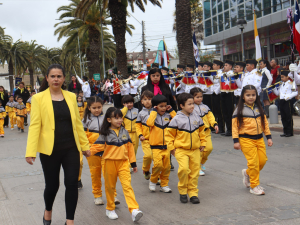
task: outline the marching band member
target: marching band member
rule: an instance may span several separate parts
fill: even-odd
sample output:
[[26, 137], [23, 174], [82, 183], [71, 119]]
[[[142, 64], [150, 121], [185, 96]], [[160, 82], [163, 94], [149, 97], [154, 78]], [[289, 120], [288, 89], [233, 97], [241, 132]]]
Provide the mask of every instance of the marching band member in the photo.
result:
[[[114, 77], [113, 82], [113, 96], [114, 106], [117, 108], [122, 108], [121, 99], [122, 98], [121, 95], [122, 95], [120, 87], [121, 85], [118, 83], [117, 83], [119, 80], [118, 76], [114, 74], [113, 72]], [[120, 75], [119, 75], [120, 78], [122, 76]]]
[[191, 89], [195, 87], [196, 85], [196, 83], [194, 79], [194, 65], [190, 64], [189, 64], [187, 65], [186, 66], [186, 73], [184, 77], [183, 78], [182, 82], [186, 85], [185, 92], [185, 93], [189, 93]]
[[[177, 85], [176, 90], [176, 99], [178, 95], [182, 93], [185, 93], [185, 87], [186, 85], [180, 81], [182, 81], [183, 80], [176, 82], [175, 83], [176, 87]], [[176, 76], [178, 76], [182, 73], [184, 72], [185, 66], [183, 65], [178, 64], [177, 67], [177, 71], [178, 75]]]
[[247, 74], [246, 72], [242, 83], [242, 88], [247, 85], [254, 85], [257, 90], [259, 96], [261, 92], [261, 87], [262, 77], [261, 73], [258, 72], [256, 68], [257, 62], [255, 59], [250, 59], [246, 60], [246, 66]]
[[[203, 100], [203, 103], [209, 107], [211, 110], [212, 108], [212, 93], [213, 95], [212, 87], [206, 87], [203, 91], [205, 96]], [[204, 62], [203, 69], [204, 71], [208, 71], [212, 69], [213, 64], [210, 62]]]
[[244, 71], [246, 64], [245, 62], [235, 62], [234, 71], [235, 74], [239, 75], [238, 79], [236, 79], [236, 83], [238, 87], [238, 89], [234, 91], [234, 95], [236, 98], [235, 104], [237, 105], [241, 94], [242, 88], [242, 81], [244, 78]]

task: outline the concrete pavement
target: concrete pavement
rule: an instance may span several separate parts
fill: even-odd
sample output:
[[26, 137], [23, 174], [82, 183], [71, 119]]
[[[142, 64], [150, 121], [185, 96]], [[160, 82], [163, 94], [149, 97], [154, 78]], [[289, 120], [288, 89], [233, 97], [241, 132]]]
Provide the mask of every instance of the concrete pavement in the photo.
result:
[[[272, 132], [274, 146], [267, 149], [268, 161], [261, 174], [261, 184], [266, 190], [266, 196], [255, 196], [249, 193], [249, 189], [243, 187], [241, 170], [246, 168], [246, 161], [242, 153], [233, 149], [232, 139], [214, 134], [212, 135], [214, 149], [206, 164], [206, 176], [199, 178], [199, 195], [201, 203], [199, 205], [185, 204], [180, 204], [177, 186], [178, 179], [176, 171], [178, 164], [173, 157], [173, 163], [176, 170], [171, 172], [169, 185], [173, 193], [165, 193], [159, 192], [159, 186], [154, 194], [148, 190], [148, 182], [144, 178], [141, 170], [143, 153], [139, 146], [137, 157], [138, 173], [132, 175], [132, 184], [137, 200], [144, 215], [138, 224], [244, 224], [300, 224], [300, 135], [288, 138], [279, 137], [280, 132]], [[12, 131], [5, 127], [5, 138], [0, 138], [0, 225], [41, 225], [44, 208], [43, 198], [44, 180], [39, 156], [33, 166], [26, 163], [24, 157], [28, 130], [26, 126], [25, 133], [21, 133], [16, 130]], [[124, 197], [120, 183], [117, 183], [117, 194], [122, 203], [115, 209], [120, 219], [112, 221], [105, 216], [105, 206], [94, 206], [90, 175], [86, 158], [84, 164], [82, 179], [84, 187], [79, 193], [79, 197], [75, 219], [75, 224], [82, 225], [108, 224], [112, 225], [127, 224], [133, 224]], [[61, 170], [61, 185], [55, 201], [53, 213], [52, 224], [63, 225], [65, 221], [63, 171]], [[103, 197], [106, 203], [105, 193]]]

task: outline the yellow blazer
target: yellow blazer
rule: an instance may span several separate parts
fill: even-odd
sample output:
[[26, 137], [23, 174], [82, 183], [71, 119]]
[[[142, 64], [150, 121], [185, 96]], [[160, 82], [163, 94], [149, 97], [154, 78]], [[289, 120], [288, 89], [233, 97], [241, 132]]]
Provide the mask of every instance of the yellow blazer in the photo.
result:
[[[52, 100], [49, 88], [44, 91], [37, 94], [32, 97], [31, 106], [30, 124], [29, 128], [27, 144], [26, 153], [26, 157], [36, 157], [36, 153], [39, 152], [47, 155], [51, 155], [53, 150], [54, 142], [54, 133], [55, 127], [54, 112], [53, 107]], [[70, 111], [73, 129], [74, 136], [78, 151], [84, 151], [89, 150], [89, 143], [86, 135], [84, 131], [82, 123], [80, 117], [75, 94], [67, 91], [62, 90], [63, 95], [66, 101]]]

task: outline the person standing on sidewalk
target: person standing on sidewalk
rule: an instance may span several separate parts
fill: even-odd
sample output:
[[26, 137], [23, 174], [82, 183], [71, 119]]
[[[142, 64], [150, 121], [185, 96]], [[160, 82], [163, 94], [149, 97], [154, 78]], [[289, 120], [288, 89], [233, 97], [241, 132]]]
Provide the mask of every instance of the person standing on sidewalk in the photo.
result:
[[45, 180], [45, 189], [44, 193], [45, 209], [43, 220], [44, 225], [51, 225], [52, 208], [59, 186], [59, 178], [61, 165], [64, 169], [66, 193], [65, 194], [65, 201], [67, 225], [74, 224], [74, 218], [78, 197], [78, 181], [80, 162], [80, 152], [87, 157], [90, 156], [89, 143], [84, 131], [80, 118], [76, 100], [76, 95], [70, 92], [61, 89], [65, 80], [65, 73], [63, 67], [57, 64], [53, 64], [48, 69], [47, 74], [42, 83], [39, 93], [32, 97], [31, 106], [31, 121], [29, 129], [26, 152], [26, 162], [32, 165], [36, 158], [37, 151], [39, 152]]
[[[29, 91], [25, 88], [25, 86], [24, 82], [20, 82], [19, 85], [19, 87], [15, 92], [14, 96], [18, 96], [22, 97], [23, 103], [25, 106], [28, 99], [29, 99], [30, 95]], [[25, 117], [24, 120], [24, 125], [26, 126], [28, 125], [27, 121], [27, 117]]]

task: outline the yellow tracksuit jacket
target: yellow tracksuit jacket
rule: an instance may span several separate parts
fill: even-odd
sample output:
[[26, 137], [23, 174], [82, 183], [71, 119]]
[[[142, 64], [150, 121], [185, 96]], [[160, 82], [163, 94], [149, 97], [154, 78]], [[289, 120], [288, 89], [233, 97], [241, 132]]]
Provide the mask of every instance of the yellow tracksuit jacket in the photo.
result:
[[14, 108], [16, 104], [16, 102], [12, 101], [14, 102], [9, 102], [11, 101], [7, 102], [6, 107], [5, 106], [6, 111], [8, 114], [10, 120], [11, 128], [14, 128], [14, 125], [16, 121], [16, 114], [14, 110]]
[[26, 105], [27, 113], [30, 113], [31, 109], [31, 101], [32, 97], [31, 97], [27, 100]]
[[161, 183], [161, 187], [168, 186], [170, 170], [171, 165], [170, 164], [170, 152], [167, 148], [167, 144], [165, 140], [165, 135], [167, 126], [168, 126], [171, 119], [176, 116], [176, 112], [172, 109], [163, 115], [159, 115], [156, 109], [153, 109], [148, 118], [146, 123], [150, 128], [149, 143], [152, 151], [153, 161], [153, 165], [152, 172], [150, 180], [153, 183], [157, 183], [158, 178], [160, 177]]
[[3, 106], [0, 106], [0, 135], [4, 135], [4, 129], [3, 124], [4, 126], [4, 119], [2, 119], [6, 117], [6, 112]]
[[130, 213], [135, 209], [139, 208], [138, 202], [137, 204], [134, 193], [131, 184], [131, 178], [130, 171], [128, 165], [128, 161], [130, 162], [132, 167], [136, 167], [136, 159], [133, 146], [128, 131], [122, 126], [118, 129], [114, 130], [110, 129], [110, 134], [106, 136], [100, 134], [96, 142], [92, 145], [90, 149], [92, 155], [99, 155], [103, 157], [104, 161], [104, 171], [105, 187], [107, 203], [107, 210], [115, 210], [114, 196], [117, 179], [118, 176], [122, 186], [124, 193], [125, 199], [129, 209]]
[[77, 102], [79, 113], [81, 120], [82, 120], [84, 116], [84, 112], [85, 108], [84, 103], [80, 102]]
[[259, 177], [260, 170], [263, 168], [267, 160], [266, 149], [262, 133], [264, 133], [267, 139], [272, 139], [271, 133], [269, 128], [268, 121], [264, 114], [264, 126], [262, 125], [261, 116], [257, 105], [252, 106], [244, 105], [242, 112], [242, 125], [240, 126], [238, 119], [238, 108], [234, 111], [232, 119], [232, 136], [234, 143], [240, 143], [241, 149], [247, 160], [247, 164], [248, 168], [246, 172], [250, 178], [250, 187], [253, 188], [260, 184]]
[[27, 111], [26, 107], [22, 102], [21, 104], [17, 103], [14, 109], [14, 110], [16, 114], [17, 120], [17, 124], [18, 128], [23, 129], [24, 129], [24, 117], [27, 115]]

